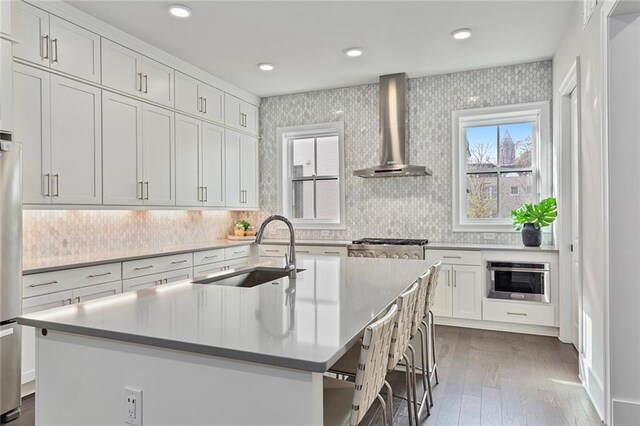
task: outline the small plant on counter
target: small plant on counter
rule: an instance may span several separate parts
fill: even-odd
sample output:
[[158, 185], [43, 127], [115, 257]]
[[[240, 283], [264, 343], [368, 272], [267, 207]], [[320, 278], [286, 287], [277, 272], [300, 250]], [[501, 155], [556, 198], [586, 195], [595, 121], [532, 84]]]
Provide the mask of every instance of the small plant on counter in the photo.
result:
[[517, 210], [512, 211], [513, 228], [518, 231], [522, 231], [523, 245], [531, 247], [539, 247], [541, 244], [541, 228], [549, 226], [557, 219], [557, 205], [555, 197], [549, 197], [536, 204], [533, 203], [525, 204]]
[[249, 222], [245, 220], [241, 220], [237, 221], [234, 227], [234, 235], [237, 236], [253, 236], [255, 235], [255, 231]]

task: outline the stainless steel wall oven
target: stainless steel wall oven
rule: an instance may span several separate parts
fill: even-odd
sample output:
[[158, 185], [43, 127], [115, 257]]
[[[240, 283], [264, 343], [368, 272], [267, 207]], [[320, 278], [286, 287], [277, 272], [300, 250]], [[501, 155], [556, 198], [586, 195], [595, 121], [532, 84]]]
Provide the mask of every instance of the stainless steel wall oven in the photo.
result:
[[487, 263], [487, 272], [488, 282], [490, 286], [488, 298], [534, 301], [545, 303], [550, 303], [550, 276], [549, 263], [529, 263], [491, 261]]

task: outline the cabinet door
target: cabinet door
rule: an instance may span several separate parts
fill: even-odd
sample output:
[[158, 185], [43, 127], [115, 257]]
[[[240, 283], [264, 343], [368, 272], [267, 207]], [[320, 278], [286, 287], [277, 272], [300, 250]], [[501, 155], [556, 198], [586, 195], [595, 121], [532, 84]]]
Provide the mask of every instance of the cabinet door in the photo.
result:
[[199, 97], [202, 98], [202, 105], [201, 110], [204, 118], [224, 125], [224, 93], [218, 89], [203, 83], [199, 83]]
[[124, 47], [109, 40], [101, 38], [102, 49], [101, 56], [102, 84], [109, 87], [131, 94], [139, 96], [142, 94], [142, 83], [141, 64], [142, 56], [136, 52]]
[[51, 62], [51, 67], [59, 70], [91, 81], [100, 82], [100, 36], [63, 19], [50, 14]]
[[73, 299], [75, 303], [84, 302], [100, 298], [114, 295], [122, 292], [122, 282], [120, 281], [114, 282], [90, 286], [73, 290]]
[[204, 188], [204, 192], [203, 201], [205, 206], [224, 206], [224, 128], [207, 123], [203, 123], [200, 155], [202, 168], [201, 177], [201, 184]]
[[440, 272], [437, 287], [436, 287], [434, 304], [432, 308], [432, 311], [435, 316], [448, 317], [452, 317], [452, 266], [448, 265], [442, 265]]
[[103, 202], [107, 205], [138, 205], [142, 203], [142, 103], [126, 97], [103, 91], [102, 96], [103, 105], [102, 132], [103, 172]]
[[50, 77], [49, 73], [19, 64], [14, 64], [14, 74], [13, 78], [14, 90], [14, 123], [15, 141], [22, 143], [23, 153], [23, 204], [47, 204], [51, 202], [51, 174], [50, 115]]
[[122, 281], [122, 292], [133, 291], [156, 286], [161, 284], [162, 278], [163, 280], [162, 274], [153, 274], [155, 275], [150, 275], [136, 278], [128, 279]]
[[226, 205], [229, 207], [242, 207], [243, 193], [241, 193], [241, 156], [242, 134], [228, 130], [225, 133], [225, 191]]
[[200, 182], [200, 170], [199, 151], [202, 122], [199, 120], [177, 114], [176, 117], [176, 204], [179, 206], [198, 206], [202, 204], [200, 200], [204, 199], [202, 185]]
[[243, 121], [243, 126], [244, 130], [257, 136], [259, 130], [258, 127], [259, 120], [258, 113], [258, 107], [248, 103], [242, 101], [241, 106], [241, 112], [244, 116]]
[[49, 13], [28, 4], [22, 1], [12, 1], [12, 25], [13, 37], [19, 41], [13, 47], [13, 53], [15, 57], [34, 62], [41, 65], [48, 66], [51, 55], [49, 40]]
[[53, 204], [101, 204], [101, 137], [100, 133], [101, 112], [100, 89], [73, 80], [51, 75], [51, 128], [52, 188]]
[[230, 127], [243, 130], [244, 128], [242, 125], [243, 120], [241, 114], [241, 100], [229, 94], [225, 94], [224, 97], [225, 106], [225, 110], [224, 114], [225, 124]]
[[177, 71], [175, 73], [175, 109], [195, 115], [199, 115], [201, 106], [200, 103], [200, 96], [198, 93], [198, 80]]
[[241, 163], [241, 188], [244, 193], [242, 201], [244, 206], [250, 208], [258, 208], [258, 202], [258, 139], [250, 136], [242, 135], [240, 165]]
[[173, 128], [174, 114], [167, 110], [149, 105], [143, 104], [143, 174], [145, 198], [144, 205], [175, 205], [174, 188], [175, 183], [174, 174], [174, 133]]
[[174, 70], [166, 65], [143, 56], [142, 59], [143, 89], [144, 97], [152, 101], [168, 106], [173, 106], [173, 86]]
[[453, 265], [453, 316], [458, 318], [481, 319], [481, 303], [482, 295], [481, 268], [477, 266], [467, 266]]

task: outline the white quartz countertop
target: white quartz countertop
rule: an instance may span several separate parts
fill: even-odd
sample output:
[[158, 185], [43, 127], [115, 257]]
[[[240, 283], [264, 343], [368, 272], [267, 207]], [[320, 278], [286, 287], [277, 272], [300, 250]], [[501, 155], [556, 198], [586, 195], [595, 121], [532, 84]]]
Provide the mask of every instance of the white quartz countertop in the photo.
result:
[[213, 249], [254, 244], [253, 241], [219, 239], [204, 243], [189, 244], [165, 246], [156, 248], [147, 248], [143, 249], [135, 248], [125, 249], [117, 251], [109, 251], [67, 255], [43, 258], [31, 259], [27, 258], [23, 259], [23, 275], [60, 270], [78, 267], [90, 266], [115, 262], [134, 260], [152, 257], [178, 254]]
[[[408, 288], [429, 266], [426, 261], [353, 258], [334, 256], [299, 256], [298, 268], [306, 269], [294, 280], [283, 278], [251, 288], [232, 287], [213, 284], [197, 284], [187, 281], [122, 294], [23, 316], [17, 320], [20, 324], [42, 328], [149, 345], [307, 371], [324, 372], [353, 345], [368, 323], [387, 310], [401, 292]], [[263, 261], [256, 265], [281, 268], [282, 260]]]

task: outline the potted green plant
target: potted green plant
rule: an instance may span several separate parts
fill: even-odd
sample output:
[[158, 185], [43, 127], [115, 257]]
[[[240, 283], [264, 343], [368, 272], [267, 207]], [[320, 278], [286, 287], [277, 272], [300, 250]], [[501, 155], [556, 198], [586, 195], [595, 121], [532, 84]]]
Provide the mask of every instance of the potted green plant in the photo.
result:
[[513, 226], [515, 230], [522, 232], [522, 236], [523, 244], [528, 247], [539, 247], [541, 244], [541, 228], [551, 225], [557, 219], [557, 205], [555, 197], [549, 197], [536, 204], [525, 204], [517, 210], [512, 211]]
[[244, 220], [241, 220], [237, 221], [234, 227], [234, 234], [237, 236], [245, 236], [247, 231], [251, 225], [248, 221]]

